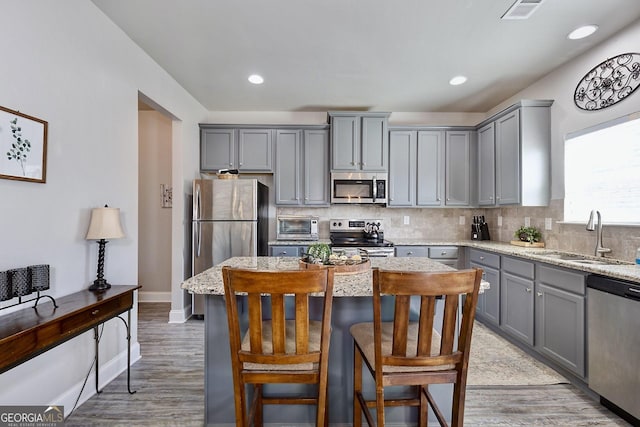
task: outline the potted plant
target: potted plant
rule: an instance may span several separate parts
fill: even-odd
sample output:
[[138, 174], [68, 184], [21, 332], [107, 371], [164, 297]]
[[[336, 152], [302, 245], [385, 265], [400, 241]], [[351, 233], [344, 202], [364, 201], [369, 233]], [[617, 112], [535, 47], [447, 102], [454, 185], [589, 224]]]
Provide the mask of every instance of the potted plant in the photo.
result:
[[539, 230], [534, 227], [530, 227], [522, 226], [517, 230], [515, 231], [514, 236], [521, 241], [531, 243], [539, 242], [541, 239], [541, 234]]

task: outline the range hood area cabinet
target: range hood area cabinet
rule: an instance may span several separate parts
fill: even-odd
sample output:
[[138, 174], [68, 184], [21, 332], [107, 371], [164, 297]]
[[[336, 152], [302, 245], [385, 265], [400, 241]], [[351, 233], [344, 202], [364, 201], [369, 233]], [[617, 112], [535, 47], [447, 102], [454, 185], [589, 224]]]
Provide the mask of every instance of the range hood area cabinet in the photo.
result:
[[329, 112], [328, 115], [331, 126], [331, 171], [359, 171], [388, 172], [388, 129], [387, 124], [390, 113]]
[[272, 151], [273, 129], [269, 129], [254, 127], [240, 128], [220, 127], [213, 125], [200, 124], [200, 171], [215, 172], [221, 169], [237, 169], [242, 172], [252, 172], [269, 173], [273, 172]]
[[487, 207], [508, 205], [531, 206], [548, 206], [550, 199], [550, 147], [551, 143], [550, 126], [550, 110], [553, 100], [524, 100], [495, 115], [478, 126], [478, 190], [478, 205]]
[[325, 129], [282, 129], [276, 131], [275, 144], [275, 172], [274, 176], [275, 192], [275, 203], [279, 206], [328, 206], [330, 201], [329, 182], [329, 131]]
[[475, 187], [473, 177], [475, 177], [475, 131], [468, 129], [458, 129], [450, 128], [450, 130], [395, 128], [390, 131], [389, 154], [389, 196], [388, 207], [442, 207], [469, 206], [473, 204]]

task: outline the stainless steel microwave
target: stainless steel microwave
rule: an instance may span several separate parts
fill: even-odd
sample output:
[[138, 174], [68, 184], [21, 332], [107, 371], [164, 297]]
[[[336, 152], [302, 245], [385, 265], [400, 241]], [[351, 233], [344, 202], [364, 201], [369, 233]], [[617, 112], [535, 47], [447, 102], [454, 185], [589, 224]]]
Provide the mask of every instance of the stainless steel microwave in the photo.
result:
[[335, 172], [331, 174], [331, 203], [338, 204], [387, 204], [387, 196], [388, 173], [362, 173], [340, 172]]
[[318, 224], [319, 220], [318, 216], [284, 216], [277, 216], [277, 240], [318, 240]]

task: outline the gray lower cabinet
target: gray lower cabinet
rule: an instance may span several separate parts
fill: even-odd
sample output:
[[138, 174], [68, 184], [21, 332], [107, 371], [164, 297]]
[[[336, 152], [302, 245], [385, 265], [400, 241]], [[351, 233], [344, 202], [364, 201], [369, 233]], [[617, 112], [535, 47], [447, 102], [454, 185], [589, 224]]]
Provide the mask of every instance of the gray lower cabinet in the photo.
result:
[[395, 246], [395, 253], [396, 257], [428, 257], [428, 246]]
[[490, 288], [485, 290], [479, 297], [476, 312], [476, 317], [483, 322], [498, 326], [500, 325], [500, 290], [501, 286], [500, 267], [500, 255], [476, 249], [469, 249], [469, 264], [471, 268], [483, 268], [483, 279], [489, 282]]
[[427, 257], [455, 268], [459, 268], [459, 248], [455, 246], [426, 246], [400, 245], [395, 247], [395, 257]]
[[587, 273], [555, 267], [540, 263], [536, 265], [535, 306], [536, 350], [582, 378], [586, 378], [585, 314], [586, 298], [586, 291], [585, 278]]
[[288, 129], [276, 131], [275, 152], [275, 172], [274, 177], [276, 205], [286, 206], [293, 205], [324, 206], [329, 204], [329, 139], [327, 130], [303, 130]]
[[490, 282], [491, 288], [479, 296], [476, 314], [478, 320], [499, 327], [499, 331], [525, 344], [530, 348], [583, 380], [587, 379], [586, 364], [585, 325], [586, 289], [585, 278], [588, 273], [526, 260], [517, 257], [507, 256], [470, 248], [469, 253], [469, 267], [479, 267], [484, 269], [484, 279]]
[[201, 130], [200, 153], [200, 170], [215, 172], [221, 169], [237, 169], [242, 172], [273, 172], [272, 158], [273, 154], [272, 146], [273, 130], [269, 129], [249, 128], [245, 129], [231, 128], [219, 128], [212, 125], [200, 125]]
[[534, 263], [510, 257], [502, 256], [500, 297], [501, 309], [501, 328], [506, 332], [529, 345], [534, 346]]
[[271, 245], [270, 248], [270, 256], [281, 257], [301, 257], [307, 250], [307, 246], [283, 245]]

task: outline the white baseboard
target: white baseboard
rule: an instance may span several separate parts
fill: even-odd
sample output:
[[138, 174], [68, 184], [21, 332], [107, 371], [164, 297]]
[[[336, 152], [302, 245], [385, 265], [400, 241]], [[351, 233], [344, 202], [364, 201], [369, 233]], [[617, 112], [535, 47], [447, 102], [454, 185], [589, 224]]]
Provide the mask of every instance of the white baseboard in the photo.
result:
[[[89, 399], [96, 394], [95, 383], [95, 370], [92, 369], [87, 378], [86, 382], [81, 381], [51, 401], [58, 402], [64, 406], [66, 418], [74, 406], [79, 394], [82, 392], [77, 404], [76, 409]], [[127, 352], [126, 349], [104, 364], [102, 362], [99, 371], [99, 386], [101, 390], [123, 372], [127, 370]], [[139, 342], [134, 342], [131, 347], [131, 365], [135, 364], [141, 357]], [[131, 383], [132, 390], [136, 390], [136, 384]]]
[[169, 323], [183, 323], [187, 321], [191, 317], [192, 309], [191, 303], [187, 306], [182, 309], [172, 309], [169, 314]]
[[138, 302], [166, 302], [171, 303], [171, 292], [166, 292], [138, 291]]

